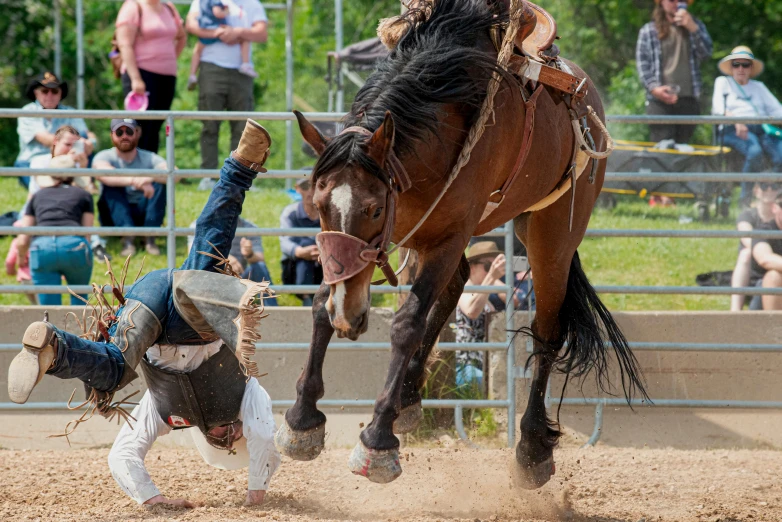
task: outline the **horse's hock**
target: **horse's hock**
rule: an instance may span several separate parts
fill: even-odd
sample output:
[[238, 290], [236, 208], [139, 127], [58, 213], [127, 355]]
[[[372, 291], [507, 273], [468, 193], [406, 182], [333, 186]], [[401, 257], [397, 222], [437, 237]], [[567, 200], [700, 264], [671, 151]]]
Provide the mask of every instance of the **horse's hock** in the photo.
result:
[[[782, 397], [782, 359], [779, 352], [680, 351], [636, 349], [635, 354], [643, 371], [651, 399], [758, 401], [775, 401]], [[782, 425], [782, 414], [774, 410], [667, 408], [638, 406], [634, 413], [626, 406], [605, 408], [606, 419], [600, 441], [618, 445], [653, 445], [695, 448], [716, 445], [722, 447], [782, 447], [782, 435], [777, 431]], [[782, 312], [731, 313], [727, 312], [615, 312], [614, 317], [631, 343], [777, 344], [782, 334]], [[565, 427], [587, 436], [592, 430], [593, 405], [562, 405], [562, 421]], [[504, 352], [492, 352], [489, 359], [489, 398], [505, 398], [507, 386], [506, 358]], [[591, 375], [587, 375], [582, 388], [571, 378], [565, 398], [612, 397], [598, 392]], [[502, 343], [506, 338], [505, 315], [499, 312], [490, 321], [489, 341]], [[555, 411], [564, 381], [563, 375], [553, 374], [550, 387], [551, 407]], [[528, 358], [527, 337], [518, 335], [515, 342], [517, 366], [523, 366]], [[517, 411], [523, 411], [527, 395], [523, 379], [516, 384]], [[528, 312], [516, 312], [515, 327], [528, 326]], [[616, 364], [612, 364], [612, 384], [621, 384]], [[622, 392], [619, 386], [613, 398], [622, 398]], [[686, 441], [680, 434], [687, 431], [692, 438]], [[503, 420], [505, 412], [498, 409], [498, 414]]]

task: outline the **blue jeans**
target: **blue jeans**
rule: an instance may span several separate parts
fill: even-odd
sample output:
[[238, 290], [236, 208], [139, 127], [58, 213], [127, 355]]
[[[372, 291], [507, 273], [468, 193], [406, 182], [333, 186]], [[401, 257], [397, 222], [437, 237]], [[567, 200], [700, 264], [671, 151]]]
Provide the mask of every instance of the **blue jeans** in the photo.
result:
[[[249, 264], [240, 277], [256, 282], [260, 282], [267, 281], [272, 282], [269, 270], [264, 262], [258, 262]], [[277, 306], [278, 304], [276, 298], [267, 298], [263, 300], [265, 306]]]
[[[212, 252], [211, 242], [220, 252], [229, 252], [245, 196], [257, 174], [229, 158], [225, 161], [220, 177], [196, 223], [194, 244], [180, 270], [196, 270], [215, 271], [218, 260], [196, 253], [200, 251]], [[176, 344], [196, 344], [203, 340], [176, 312], [172, 296], [173, 273], [177, 269], [160, 269], [149, 273], [134, 284], [125, 297], [140, 301], [150, 309], [160, 321], [163, 331], [155, 343]], [[67, 337], [58, 330], [73, 353], [73, 359], [67, 370], [58, 366], [46, 373], [64, 378], [78, 378], [94, 387], [94, 372], [85, 361], [95, 357], [122, 357], [117, 347], [109, 342], [95, 342]], [[123, 376], [120, 371], [110, 386], [106, 386], [102, 391], [114, 389]], [[116, 324], [109, 329], [110, 336], [115, 333]], [[88, 382], [85, 377], [90, 377], [93, 381]], [[124, 372], [124, 358], [121, 365]]]
[[165, 217], [166, 205], [166, 184], [154, 183], [154, 195], [151, 199], [143, 198], [137, 203], [131, 203], [128, 199], [126, 187], [115, 187], [103, 186], [101, 198], [107, 206], [114, 226], [121, 227], [160, 227]]
[[[29, 184], [30, 176], [19, 176], [17, 179], [22, 187], [26, 190], [29, 188]], [[13, 165], [14, 168], [21, 168], [30, 169], [30, 161], [15, 161]]]
[[[735, 132], [735, 126], [726, 126], [724, 130], [724, 143], [741, 154], [745, 159], [743, 169], [744, 173], [761, 172], [763, 168], [763, 154], [767, 154], [771, 161], [774, 172], [782, 172], [782, 140], [764, 133], [759, 126], [750, 126], [750, 131], [746, 140], [739, 139]], [[754, 182], [742, 182], [740, 200], [751, 200]]]
[[483, 371], [480, 369], [470, 364], [463, 364], [457, 363], [455, 376], [457, 387], [470, 386], [475, 386], [482, 390], [483, 388]]
[[[60, 285], [63, 275], [69, 285], [89, 285], [93, 266], [92, 252], [89, 243], [83, 236], [39, 236], [32, 243], [30, 250], [30, 266], [33, 285]], [[39, 294], [38, 298], [41, 305], [61, 305], [61, 294]], [[71, 295], [71, 305], [77, 305], [82, 303], [76, 298]], [[88, 295], [81, 295], [86, 299]]]
[[[301, 259], [292, 259], [288, 258], [281, 261], [282, 269], [283, 284], [308, 285], [320, 284], [323, 279], [322, 267], [313, 261]], [[313, 301], [312, 295], [306, 294], [296, 294], [302, 301], [302, 306], [311, 306]]]

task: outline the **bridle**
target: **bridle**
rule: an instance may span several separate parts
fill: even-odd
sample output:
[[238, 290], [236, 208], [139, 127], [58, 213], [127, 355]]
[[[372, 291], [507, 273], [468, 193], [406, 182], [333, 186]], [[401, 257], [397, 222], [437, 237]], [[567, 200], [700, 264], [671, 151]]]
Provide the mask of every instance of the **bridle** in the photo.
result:
[[[386, 177], [387, 190], [385, 219], [381, 233], [369, 242], [343, 232], [331, 231], [321, 232], [316, 235], [324, 277], [323, 282], [329, 285], [338, 283], [351, 278], [362, 271], [371, 263], [375, 263], [381, 270], [390, 285], [398, 286], [397, 275], [389, 264], [388, 248], [394, 228], [398, 196], [410, 188], [412, 184], [407, 172], [394, 152], [390, 149], [382, 170]], [[343, 130], [340, 134], [355, 133], [364, 136], [372, 136], [372, 132], [364, 127], [352, 126]]]

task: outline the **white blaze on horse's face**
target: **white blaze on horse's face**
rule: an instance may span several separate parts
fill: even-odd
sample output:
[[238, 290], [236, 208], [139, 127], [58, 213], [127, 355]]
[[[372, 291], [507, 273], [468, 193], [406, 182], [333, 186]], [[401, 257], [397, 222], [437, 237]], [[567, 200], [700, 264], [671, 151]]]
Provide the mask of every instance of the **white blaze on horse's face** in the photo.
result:
[[351, 210], [353, 199], [352, 189], [349, 183], [346, 182], [331, 191], [331, 202], [336, 208], [339, 213], [341, 228], [343, 232], [347, 229], [348, 221], [351, 214]]

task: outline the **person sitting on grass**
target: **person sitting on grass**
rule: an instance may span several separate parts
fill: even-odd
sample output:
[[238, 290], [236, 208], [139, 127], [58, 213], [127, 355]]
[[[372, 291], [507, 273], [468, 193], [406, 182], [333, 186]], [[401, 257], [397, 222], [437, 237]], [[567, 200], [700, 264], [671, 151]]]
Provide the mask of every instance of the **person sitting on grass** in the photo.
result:
[[[230, 13], [240, 13], [242, 9], [230, 0], [200, 0], [200, 14], [198, 18], [198, 24], [201, 29], [210, 30], [217, 30], [224, 25], [229, 25], [227, 19]], [[219, 42], [221, 38], [199, 38], [194, 48], [191, 63], [190, 75], [188, 81], [187, 90], [193, 91], [198, 83], [197, 73], [205, 46]], [[239, 43], [242, 62], [238, 70], [242, 74], [255, 79], [258, 75], [250, 59], [251, 42], [243, 40]]]
[[[49, 168], [53, 158], [65, 155], [69, 155], [72, 159], [76, 168], [87, 169], [89, 162], [86, 152], [88, 142], [80, 136], [79, 132], [75, 127], [68, 125], [63, 125], [56, 130], [52, 139], [51, 150], [49, 154], [38, 154], [30, 160], [30, 169], [42, 169]], [[43, 175], [29, 177], [28, 200], [39, 190], [44, 187], [49, 187], [54, 184], [50, 176]], [[94, 258], [100, 262], [107, 258], [111, 261], [111, 256], [105, 251], [106, 241], [97, 235], [91, 235], [91, 245]], [[74, 180], [74, 185], [84, 189], [92, 195], [97, 192], [94, 181], [86, 176], [76, 176]], [[20, 215], [25, 213], [23, 208]]]
[[[758, 280], [755, 286], [761, 286], [765, 288], [782, 288], [782, 239], [775, 239], [753, 239], [752, 244], [752, 276]], [[762, 225], [759, 230], [782, 231], [782, 194], [778, 194], [772, 208], [774, 218], [769, 222]], [[760, 298], [763, 310], [782, 310], [782, 295], [764, 295]]]
[[[61, 285], [63, 276], [69, 285], [88, 285], [92, 273], [93, 261], [89, 238], [83, 235], [35, 236], [32, 240], [27, 234], [20, 234], [17, 239], [18, 258], [25, 260], [29, 249], [31, 276], [34, 285]], [[51, 176], [53, 186], [40, 189], [29, 201], [24, 215], [20, 220], [20, 227], [65, 227], [77, 229], [81, 227], [92, 227], [94, 222], [94, 203], [91, 195], [83, 189], [72, 185], [74, 178], [63, 176]], [[70, 169], [74, 168], [74, 160], [69, 154], [52, 158], [52, 168]], [[61, 294], [40, 294], [37, 299], [41, 305], [61, 305]], [[70, 303], [77, 306], [81, 301], [73, 294]]]
[[[151, 177], [138, 177], [98, 176], [102, 186], [99, 207], [105, 206], [108, 211], [108, 217], [101, 210], [101, 225], [121, 227], [160, 227], [164, 221], [166, 208], [166, 185]], [[167, 168], [166, 160], [155, 153], [137, 148], [142, 131], [139, 125], [134, 119], [111, 119], [111, 138], [115, 148], [101, 151], [94, 156], [93, 169], [154, 169], [163, 170]], [[135, 254], [134, 237], [125, 237], [122, 241], [121, 258]], [[145, 245], [146, 252], [151, 255], [161, 255], [154, 237], [147, 237]]]
[[[282, 275], [282, 282], [286, 285], [319, 285], [323, 279], [323, 271], [319, 261], [319, 252], [314, 236], [280, 236]], [[280, 221], [281, 228], [319, 228], [320, 224], [318, 211], [313, 201], [314, 189], [309, 179], [299, 179], [296, 184], [296, 190], [301, 196], [301, 201], [286, 206], [281, 214]], [[297, 295], [302, 301], [303, 306], [312, 306], [312, 294]]]
[[[737, 220], [737, 229], [741, 231], [748, 231], [760, 229], [765, 225], [774, 221], [774, 214], [773, 209], [776, 198], [779, 193], [779, 185], [772, 183], [757, 183], [755, 187], [756, 205], [739, 213]], [[739, 244], [739, 251], [736, 264], [732, 274], [731, 283], [732, 287], [756, 286], [759, 280], [758, 273], [752, 271], [752, 238], [741, 238]], [[741, 311], [745, 304], [746, 296], [734, 293], [731, 297], [731, 306], [730, 310], [734, 312]], [[760, 309], [760, 299], [753, 300], [756, 307]]]

